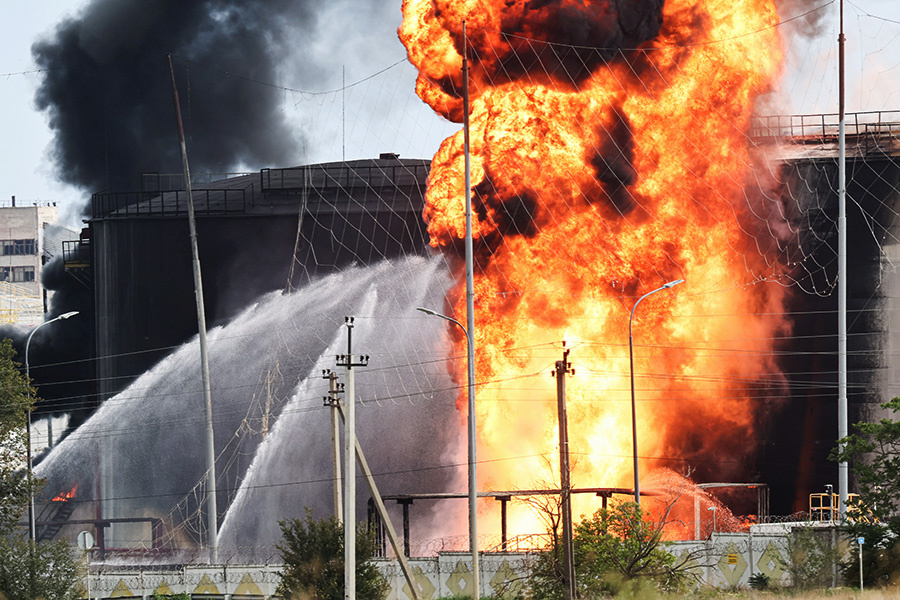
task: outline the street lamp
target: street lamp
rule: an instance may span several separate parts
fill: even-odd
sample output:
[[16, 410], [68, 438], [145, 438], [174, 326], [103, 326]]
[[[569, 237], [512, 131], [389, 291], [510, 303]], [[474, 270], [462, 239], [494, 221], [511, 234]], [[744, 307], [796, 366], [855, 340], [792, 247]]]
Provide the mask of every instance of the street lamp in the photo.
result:
[[638, 448], [636, 426], [635, 387], [634, 375], [633, 344], [632, 327], [635, 311], [642, 300], [647, 297], [658, 292], [674, 287], [674, 286], [684, 282], [683, 278], [666, 283], [661, 287], [641, 296], [635, 303], [630, 314], [629, 325], [629, 346], [630, 368], [631, 392], [632, 429], [633, 443], [633, 459], [634, 489], [635, 503], [640, 506], [639, 474], [638, 459]]
[[479, 574], [476, 503], [477, 491], [476, 464], [476, 433], [475, 400], [474, 349], [473, 339], [466, 328], [457, 320], [424, 307], [418, 307], [417, 310], [429, 315], [441, 318], [455, 324], [461, 328], [466, 335], [468, 347], [467, 352], [468, 378], [468, 501], [470, 548], [472, 556], [473, 572], [473, 598], [479, 598]]
[[713, 525], [712, 532], [713, 534], [716, 530], [716, 511], [717, 507], [715, 505], [708, 507], [708, 511], [712, 510], [713, 514]]
[[[31, 542], [36, 542], [36, 529], [34, 503], [32, 454], [31, 443], [31, 406], [29, 405], [27, 413], [26, 435], [27, 441], [27, 461], [29, 485], [29, 534]], [[43, 322], [35, 327], [28, 336], [25, 348], [25, 355], [26, 377], [29, 386], [28, 390], [29, 398], [31, 397], [31, 387], [29, 357], [29, 350], [31, 339], [38, 330], [45, 325], [60, 320], [65, 320], [80, 313], [77, 311], [72, 311], [60, 315], [48, 321]]]

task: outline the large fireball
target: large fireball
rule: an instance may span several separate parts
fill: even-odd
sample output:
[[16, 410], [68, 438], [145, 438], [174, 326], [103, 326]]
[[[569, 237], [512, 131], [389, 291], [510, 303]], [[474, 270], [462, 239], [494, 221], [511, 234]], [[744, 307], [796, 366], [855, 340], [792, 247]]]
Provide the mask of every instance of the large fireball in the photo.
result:
[[[751, 164], [747, 134], [754, 99], [768, 91], [782, 61], [774, 0], [404, 0], [400, 36], [420, 74], [416, 91], [434, 110], [451, 120], [462, 122], [462, 54], [467, 47], [470, 64], [470, 116], [475, 253], [475, 316], [479, 481], [481, 490], [512, 490], [556, 483], [558, 449], [555, 384], [549, 373], [565, 339], [576, 374], [567, 381], [572, 478], [575, 487], [630, 487], [632, 474], [628, 334], [629, 313], [638, 297], [673, 279], [687, 283], [645, 299], [635, 317], [634, 332], [638, 435], [642, 473], [664, 466], [678, 472], [691, 468], [702, 478], [728, 480], [752, 456], [759, 405], [755, 390], [778, 384], [781, 374], [771, 361], [772, 339], [785, 332], [783, 288], [761, 281], [772, 269], [756, 250], [753, 233], [743, 225], [749, 206], [743, 187]], [[458, 257], [465, 231], [463, 132], [444, 141], [433, 161], [424, 211], [433, 246]], [[536, 533], [534, 517], [523, 511], [509, 521], [514, 533]], [[462, 319], [466, 312], [464, 283], [447, 309]], [[740, 357], [716, 350], [737, 337], [745, 340]], [[594, 512], [596, 498], [576, 498], [575, 514]]]

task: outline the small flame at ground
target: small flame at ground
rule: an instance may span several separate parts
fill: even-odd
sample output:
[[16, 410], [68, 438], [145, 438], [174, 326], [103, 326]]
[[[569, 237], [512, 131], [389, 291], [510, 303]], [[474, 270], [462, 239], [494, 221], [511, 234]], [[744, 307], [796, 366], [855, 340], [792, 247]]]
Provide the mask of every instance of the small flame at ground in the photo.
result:
[[75, 498], [78, 486], [77, 483], [72, 489], [65, 493], [59, 494], [50, 501], [57, 502], [66, 502], [70, 500]]

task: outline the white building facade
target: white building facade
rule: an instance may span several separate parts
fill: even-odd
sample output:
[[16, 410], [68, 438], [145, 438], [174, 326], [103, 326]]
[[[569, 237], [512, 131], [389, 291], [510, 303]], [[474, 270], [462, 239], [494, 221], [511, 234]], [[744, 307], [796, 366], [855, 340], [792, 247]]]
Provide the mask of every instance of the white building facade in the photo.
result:
[[37, 325], [42, 321], [47, 301], [41, 282], [42, 271], [46, 262], [61, 251], [62, 239], [77, 239], [77, 232], [57, 225], [58, 211], [55, 203], [31, 203], [27, 206], [17, 206], [14, 196], [9, 204], [0, 207], [0, 323], [15, 323], [23, 325]]

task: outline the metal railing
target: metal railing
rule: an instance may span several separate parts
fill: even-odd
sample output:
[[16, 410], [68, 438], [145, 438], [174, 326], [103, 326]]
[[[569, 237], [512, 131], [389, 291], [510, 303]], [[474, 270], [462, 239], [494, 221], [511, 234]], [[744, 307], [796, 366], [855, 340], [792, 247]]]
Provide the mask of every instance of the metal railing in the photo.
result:
[[[146, 172], [141, 174], [141, 190], [147, 192], [154, 192], [175, 191], [185, 189], [183, 173], [168, 173]], [[255, 172], [226, 172], [222, 173], [192, 173], [191, 179], [192, 186], [207, 185], [217, 182], [238, 177], [255, 175]]]
[[0, 208], [23, 208], [46, 207], [57, 207], [57, 201], [19, 199], [14, 196], [12, 196], [10, 200], [0, 200]]
[[86, 238], [78, 240], [66, 240], [62, 242], [63, 259], [64, 265], [67, 269], [78, 268], [87, 268], [90, 264], [90, 238]]
[[[821, 114], [760, 116], [752, 116], [749, 134], [751, 138], [759, 140], [777, 138], [782, 139], [786, 138], [798, 143], [823, 143], [835, 141], [838, 137], [840, 121], [838, 113]], [[893, 136], [900, 131], [900, 111], [870, 111], [845, 114], [845, 134], [851, 136]]]
[[0, 323], [17, 323], [25, 325], [36, 325], [43, 320], [43, 300], [41, 294], [24, 286], [14, 284], [3, 280], [0, 284]]
[[[187, 201], [186, 190], [162, 192], [127, 192], [97, 193], [92, 196], [92, 218], [131, 218], [137, 216], [183, 216], [187, 214]], [[247, 209], [247, 189], [194, 189], [192, 193], [196, 214], [201, 215], [244, 214]]]
[[275, 190], [281, 191], [311, 189], [357, 189], [361, 187], [381, 188], [386, 187], [406, 187], [420, 185], [424, 187], [429, 171], [429, 162], [424, 160], [419, 163], [403, 163], [389, 166], [369, 165], [354, 166], [343, 163], [334, 163], [277, 169], [265, 168], [260, 170], [260, 185], [263, 192]]

